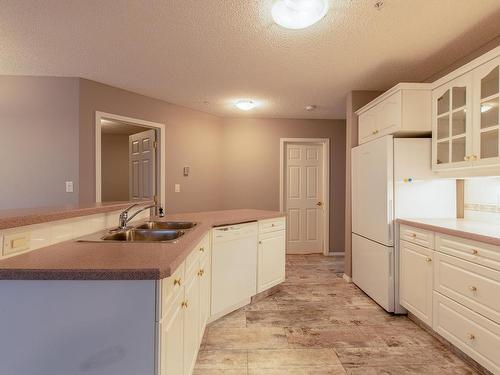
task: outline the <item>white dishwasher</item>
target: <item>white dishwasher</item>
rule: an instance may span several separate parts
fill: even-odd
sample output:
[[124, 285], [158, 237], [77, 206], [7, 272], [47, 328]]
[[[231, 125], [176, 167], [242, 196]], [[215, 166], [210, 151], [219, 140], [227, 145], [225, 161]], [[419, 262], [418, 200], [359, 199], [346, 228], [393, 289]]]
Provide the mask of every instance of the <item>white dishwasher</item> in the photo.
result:
[[213, 228], [212, 267], [212, 291], [211, 314], [212, 318], [217, 318], [234, 310], [248, 303], [251, 297], [257, 293], [257, 258], [258, 236], [258, 222], [252, 222], [218, 227]]

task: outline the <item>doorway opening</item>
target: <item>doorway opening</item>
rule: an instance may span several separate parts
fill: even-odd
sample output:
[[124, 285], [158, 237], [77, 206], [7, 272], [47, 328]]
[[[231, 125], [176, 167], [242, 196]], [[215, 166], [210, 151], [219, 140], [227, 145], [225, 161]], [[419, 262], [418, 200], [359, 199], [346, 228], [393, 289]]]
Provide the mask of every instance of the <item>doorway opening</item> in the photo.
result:
[[164, 161], [165, 143], [164, 126], [165, 125], [96, 111], [96, 202], [136, 201], [151, 200], [165, 205], [165, 183], [164, 179], [165, 173]]
[[286, 213], [287, 219], [287, 236], [286, 245], [287, 253], [294, 254], [322, 253], [329, 256], [329, 192], [330, 188], [329, 175], [329, 161], [330, 157], [329, 144], [329, 139], [317, 138], [281, 138], [280, 143], [280, 211]]

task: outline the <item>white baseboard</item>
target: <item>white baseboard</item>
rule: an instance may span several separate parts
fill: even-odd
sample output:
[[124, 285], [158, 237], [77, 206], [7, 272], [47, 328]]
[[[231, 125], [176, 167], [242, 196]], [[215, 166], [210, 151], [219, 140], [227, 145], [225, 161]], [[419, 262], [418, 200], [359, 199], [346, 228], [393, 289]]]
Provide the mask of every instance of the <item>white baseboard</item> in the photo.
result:
[[351, 283], [352, 281], [352, 277], [349, 276], [344, 273], [343, 276], [343, 278], [346, 282]]

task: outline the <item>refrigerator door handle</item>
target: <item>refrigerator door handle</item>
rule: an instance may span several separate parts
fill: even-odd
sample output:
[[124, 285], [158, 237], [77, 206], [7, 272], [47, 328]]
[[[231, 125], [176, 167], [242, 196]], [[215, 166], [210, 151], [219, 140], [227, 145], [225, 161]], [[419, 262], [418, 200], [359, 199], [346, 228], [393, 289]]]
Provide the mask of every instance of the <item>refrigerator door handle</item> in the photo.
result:
[[389, 239], [388, 237], [389, 243], [393, 243], [393, 203], [392, 199], [388, 201], [388, 231]]

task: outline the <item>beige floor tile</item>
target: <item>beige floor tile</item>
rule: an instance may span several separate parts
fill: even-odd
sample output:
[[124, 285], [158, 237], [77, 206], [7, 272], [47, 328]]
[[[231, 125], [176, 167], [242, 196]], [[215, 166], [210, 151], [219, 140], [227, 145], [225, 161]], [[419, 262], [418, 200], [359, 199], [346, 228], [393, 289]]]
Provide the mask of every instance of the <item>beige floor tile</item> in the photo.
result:
[[323, 367], [317, 367], [295, 368], [255, 368], [248, 368], [248, 375], [345, 375], [346, 373], [342, 366], [327, 366]]
[[430, 347], [368, 347], [366, 348], [335, 348], [336, 351], [342, 364], [346, 367], [379, 367], [388, 366], [425, 364], [430, 365], [434, 364], [447, 367], [460, 366], [465, 366], [462, 360], [443, 347], [442, 348]]
[[287, 348], [287, 339], [283, 328], [273, 327], [258, 327], [236, 328], [226, 328], [216, 327], [210, 329], [207, 337], [205, 346], [206, 350], [223, 349], [266, 349]]
[[285, 367], [289, 368], [294, 367], [311, 367], [336, 366], [340, 365], [340, 362], [335, 351], [332, 349], [283, 349], [279, 350], [252, 350], [248, 352], [248, 368], [278, 368]]
[[232, 328], [242, 328], [246, 327], [246, 314], [244, 310], [240, 309], [221, 318], [213, 322], [208, 325], [209, 328], [219, 327]]
[[240, 368], [247, 367], [248, 361], [248, 355], [246, 350], [204, 350], [199, 352], [196, 365], [196, 369], [223, 369]]
[[246, 375], [248, 374], [247, 369], [246, 367], [242, 368], [222, 369], [199, 369], [195, 368], [193, 375]]
[[425, 364], [421, 365], [391, 366], [391, 364], [379, 367], [367, 367], [347, 368], [346, 370], [348, 375], [473, 375], [477, 373], [467, 367], [460, 367], [452, 366], [454, 367], [435, 365], [436, 364], [429, 365]]

